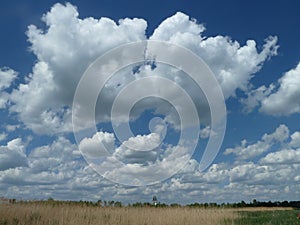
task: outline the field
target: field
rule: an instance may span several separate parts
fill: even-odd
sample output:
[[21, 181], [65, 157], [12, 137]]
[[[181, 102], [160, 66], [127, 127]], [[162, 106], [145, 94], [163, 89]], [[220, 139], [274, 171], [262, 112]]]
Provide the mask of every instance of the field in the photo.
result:
[[276, 225], [297, 225], [299, 222], [296, 217], [299, 211], [293, 210], [279, 210], [245, 209], [241, 210], [237, 209], [223, 209], [217, 208], [213, 209], [178, 207], [157, 208], [153, 207], [94, 207], [82, 205], [66, 205], [68, 204], [55, 205], [39, 203], [22, 204], [17, 203], [15, 204], [0, 204], [0, 225], [90, 225], [198, 225], [253, 225], [265, 225], [269, 224]]
[[238, 225], [252, 225], [257, 224], [262, 225], [260, 224], [267, 225], [296, 225], [300, 224], [300, 220], [296, 218], [298, 217], [297, 216], [300, 212], [300, 211], [289, 209], [291, 210], [268, 210], [256, 209], [258, 210], [240, 211], [239, 213], [239, 217], [235, 220], [235, 224]]

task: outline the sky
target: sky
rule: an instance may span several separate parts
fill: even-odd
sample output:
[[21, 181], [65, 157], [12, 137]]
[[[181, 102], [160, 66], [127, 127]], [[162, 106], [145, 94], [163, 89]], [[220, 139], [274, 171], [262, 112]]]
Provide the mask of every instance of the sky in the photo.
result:
[[51, 198], [63, 200], [113, 200], [127, 203], [151, 201], [154, 194], [160, 202], [171, 203], [215, 202], [268, 201], [299, 200], [300, 196], [300, 87], [299, 2], [295, 0], [270, 2], [266, 1], [192, 1], [107, 1], [21, 1], [13, 0], [0, 2], [0, 25], [2, 30], [0, 43], [0, 196], [19, 199], [46, 199]]

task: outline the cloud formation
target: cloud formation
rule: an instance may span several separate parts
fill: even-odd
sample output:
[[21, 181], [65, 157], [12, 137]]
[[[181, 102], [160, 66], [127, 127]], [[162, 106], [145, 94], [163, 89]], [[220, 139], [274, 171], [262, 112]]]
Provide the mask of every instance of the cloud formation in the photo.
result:
[[285, 141], [286, 141], [289, 136], [289, 130], [287, 126], [285, 125], [280, 125], [275, 131], [274, 133], [270, 134], [265, 134], [263, 135], [261, 140], [253, 144], [247, 144], [247, 140], [244, 139], [241, 143], [241, 146], [238, 146], [234, 148], [229, 148], [225, 150], [224, 155], [233, 154], [240, 160], [245, 160], [257, 157], [266, 152], [270, 150], [270, 149], [273, 145], [278, 143], [281, 144]]
[[[125, 202], [146, 201], [151, 201], [151, 196], [157, 195], [161, 201], [171, 203], [177, 200], [178, 195], [182, 203], [191, 203], [197, 201], [209, 201], [213, 199], [218, 202], [235, 201], [241, 200], [237, 193], [242, 196], [244, 201], [250, 201], [254, 198], [261, 200], [275, 199], [280, 200], [293, 199], [294, 195], [299, 193], [299, 147], [294, 147], [294, 141], [299, 132], [298, 130], [289, 136], [290, 131], [285, 125], [281, 125], [270, 134], [263, 134], [259, 142], [272, 143], [273, 152], [265, 151], [264, 145], [256, 145], [260, 153], [256, 159], [252, 158], [237, 160], [233, 163], [223, 162], [212, 164], [207, 171], [198, 171], [199, 163], [193, 159], [189, 160], [185, 167], [171, 178], [163, 182], [151, 186], [139, 187], [132, 187], [117, 185], [99, 176], [82, 158], [76, 146], [64, 137], [57, 138], [50, 144], [34, 148], [26, 157], [25, 153], [26, 148], [20, 139], [11, 140], [6, 146], [0, 146], [0, 159], [7, 160], [0, 164], [9, 167], [1, 167], [0, 178], [0, 185], [1, 195], [17, 198], [45, 198], [51, 197], [62, 199], [116, 200]], [[131, 170], [125, 170], [132, 172], [142, 168], [132, 164], [128, 164]], [[119, 168], [119, 171], [110, 171], [114, 175], [119, 175], [124, 168]], [[281, 137], [282, 145], [278, 145], [273, 139]], [[145, 176], [153, 176], [153, 171], [145, 170]], [[110, 135], [102, 133], [101, 136], [111, 140]], [[171, 162], [177, 163], [176, 156]], [[248, 151], [243, 155], [249, 155]], [[126, 153], [122, 157], [127, 157]], [[165, 169], [170, 167], [166, 165]]]
[[206, 28], [203, 25], [199, 24], [188, 16], [179, 12], [162, 22], [154, 32], [150, 39], [155, 40], [161, 40], [166, 41], [183, 46], [191, 50], [203, 59], [213, 71], [221, 85], [225, 98], [228, 98], [235, 95], [237, 90], [248, 91], [249, 82], [256, 72], [260, 70], [264, 62], [271, 57], [277, 54], [278, 45], [277, 44], [277, 37], [273, 37], [271, 36], [267, 38], [261, 52], [258, 52], [255, 40], [248, 40], [244, 46], [228, 37], [219, 35], [214, 37], [206, 37], [202, 34]]
[[23, 166], [27, 166], [27, 158], [25, 152], [25, 148], [24, 144], [20, 138], [18, 138], [8, 142], [6, 146], [0, 146], [0, 171], [3, 171], [8, 170], [12, 168], [22, 167]]
[[[122, 19], [116, 22], [108, 18], [97, 19], [92, 17], [81, 19], [76, 7], [68, 3], [66, 5], [56, 4], [42, 18], [47, 28], [43, 30], [38, 28], [34, 25], [30, 25], [27, 32], [30, 48], [38, 59], [31, 72], [27, 77], [27, 82], [21, 85], [10, 95], [11, 106], [10, 111], [16, 113], [26, 127], [40, 134], [54, 134], [72, 131], [70, 109], [77, 84], [83, 73], [91, 62], [110, 49], [123, 44], [147, 39], [145, 32], [147, 28], [147, 22], [142, 19]], [[204, 26], [193, 19], [179, 12], [161, 23], [149, 39], [154, 40], [168, 41], [188, 48], [198, 55], [202, 57], [216, 75], [226, 98], [235, 95], [236, 90], [240, 89], [244, 91], [248, 90], [250, 80], [266, 60], [277, 53], [277, 37], [268, 37], [261, 52], [257, 50], [255, 40], [248, 40], [244, 46], [226, 36], [203, 37]], [[104, 101], [101, 109], [108, 109], [117, 93], [118, 88], [114, 85], [107, 87], [103, 97]], [[118, 86], [138, 78], [138, 74], [134, 76], [126, 72], [118, 82]], [[185, 80], [171, 73], [171, 77], [180, 84], [186, 84]], [[147, 66], [139, 72], [139, 74], [147, 74]], [[187, 83], [186, 90], [193, 89], [191, 84]], [[104, 118], [108, 115], [104, 112]]]
[[278, 89], [273, 92], [262, 100], [262, 104], [260, 110], [265, 113], [272, 115], [288, 115], [296, 113], [300, 113], [300, 88], [299, 90], [300, 82], [300, 62], [296, 68], [292, 69], [284, 74], [278, 81]]
[[300, 92], [299, 88], [300, 82], [300, 62], [295, 68], [288, 71], [275, 83], [270, 84], [269, 87], [264, 86], [264, 85], [248, 93], [248, 98], [241, 101], [245, 104], [246, 111], [251, 112], [254, 108], [259, 107], [259, 111], [266, 114], [276, 116], [287, 116], [293, 114], [300, 113]]
[[[147, 22], [142, 19], [122, 19], [116, 22], [108, 18], [80, 18], [76, 7], [68, 3], [55, 5], [42, 17], [47, 28], [41, 29], [33, 25], [29, 25], [27, 33], [31, 49], [37, 60], [31, 72], [16, 89], [7, 91], [18, 74], [14, 70], [2, 69], [0, 79], [0, 107], [7, 107], [28, 128], [36, 134], [54, 135], [54, 142], [29, 149], [20, 138], [11, 140], [5, 132], [0, 134], [1, 141], [10, 140], [0, 148], [0, 195], [17, 198], [43, 198], [52, 197], [62, 199], [83, 199], [96, 200], [100, 199], [119, 200], [127, 202], [138, 201], [150, 201], [149, 196], [158, 195], [162, 202], [174, 202], [178, 196], [182, 196], [181, 202], [208, 201], [240, 201], [240, 195], [245, 196], [245, 200], [256, 198], [263, 200], [278, 199], [279, 194], [285, 200], [299, 194], [299, 163], [300, 131], [295, 131], [292, 135], [287, 125], [280, 125], [272, 134], [265, 134], [254, 144], [245, 139], [239, 146], [226, 149], [225, 154], [235, 156], [234, 162], [215, 163], [204, 172], [199, 170], [199, 163], [193, 159], [188, 160], [187, 164], [173, 177], [161, 183], [146, 187], [128, 187], [114, 184], [98, 175], [83, 159], [76, 145], [66, 137], [72, 130], [71, 117], [71, 108], [76, 86], [87, 67], [98, 57], [112, 48], [124, 44], [148, 39], [166, 41], [186, 47], [203, 58], [215, 74], [227, 99], [236, 96], [238, 90], [253, 94], [254, 98], [249, 99], [249, 109], [261, 105], [261, 111], [268, 114], [285, 115], [299, 112], [298, 106], [299, 66], [285, 74], [278, 82], [267, 87], [263, 86], [256, 90], [251, 90], [251, 80], [269, 58], [277, 54], [277, 37], [268, 37], [261, 49], [254, 40], [248, 40], [244, 45], [226, 36], [204, 37], [205, 26], [179, 12], [162, 22], [150, 37], [146, 37]], [[128, 164], [109, 171], [111, 177], [123, 175], [133, 176], [137, 174], [143, 175], [145, 179], [162, 176], [152, 171], [163, 171], [166, 177], [172, 173], [168, 169], [175, 165], [183, 166], [182, 162], [186, 160], [185, 149], [180, 146], [170, 145], [147, 152], [132, 151], [123, 144], [118, 146], [113, 133], [101, 131], [91, 137], [82, 140], [80, 148], [92, 158], [103, 154], [97, 143], [101, 139], [114, 157], [124, 160]], [[99, 117], [99, 122], [107, 121], [106, 117], [115, 97], [122, 86], [137, 79], [159, 73], [183, 87], [197, 100], [197, 109], [201, 108], [201, 119], [207, 114], [207, 102], [198, 98], [199, 91], [175, 69], [165, 75], [166, 68], [150, 63], [131, 70], [126, 68], [117, 75], [117, 79], [108, 81], [102, 96], [103, 101], [97, 110], [105, 116]], [[177, 124], [178, 117], [167, 104], [148, 98], [134, 108], [133, 115], [138, 115], [152, 104], [155, 105], [155, 113], [166, 115], [166, 122]], [[127, 141], [140, 148], [159, 144], [159, 137], [155, 133], [145, 134], [138, 134]], [[156, 82], [147, 84], [154, 89], [158, 89], [179, 100], [180, 96]], [[208, 138], [210, 128], [209, 124], [200, 134], [202, 138]], [[6, 125], [7, 132], [14, 132], [20, 126]], [[153, 166], [146, 169], [142, 165], [146, 163]], [[142, 90], [131, 90], [138, 95]], [[282, 99], [287, 99], [287, 105]]]
[[33, 25], [28, 26], [27, 36], [31, 45], [30, 49], [36, 56], [38, 60], [34, 66], [32, 73], [28, 77], [28, 82], [19, 86], [12, 94], [11, 101], [15, 104], [9, 109], [13, 112], [18, 113], [21, 121], [29, 128], [38, 133], [46, 133], [50, 134], [71, 131], [71, 115], [70, 108], [78, 81], [90, 63], [105, 52], [119, 45], [145, 39], [145, 30], [147, 25], [145, 21], [141, 19], [124, 19], [116, 23], [112, 20], [107, 18], [102, 18], [98, 19], [90, 18], [80, 19], [76, 7], [68, 3], [66, 5], [56, 4], [52, 7], [50, 11], [43, 16], [43, 21], [47, 26], [47, 30], [42, 30]]
[[9, 93], [5, 91], [6, 89], [10, 87], [12, 83], [16, 78], [18, 74], [17, 72], [9, 68], [0, 68], [0, 109], [3, 108], [5, 108], [8, 102], [9, 98]]

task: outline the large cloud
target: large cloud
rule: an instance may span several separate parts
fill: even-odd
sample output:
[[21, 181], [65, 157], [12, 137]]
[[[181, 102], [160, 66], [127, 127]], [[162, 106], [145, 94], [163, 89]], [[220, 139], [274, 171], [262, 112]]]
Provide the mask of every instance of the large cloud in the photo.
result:
[[256, 42], [253, 40], [248, 40], [244, 46], [242, 46], [236, 41], [232, 40], [228, 37], [219, 35], [215, 37], [206, 37], [202, 36], [204, 29], [203, 25], [197, 24], [195, 20], [191, 20], [188, 16], [182, 13], [178, 13], [162, 22], [154, 32], [150, 39], [168, 41], [188, 48], [197, 54], [202, 57], [215, 74], [221, 85], [225, 98], [235, 95], [236, 90], [240, 89], [244, 91], [248, 90], [249, 82], [256, 72], [258, 72], [261, 68], [263, 63], [270, 57], [277, 54], [278, 45], [276, 45], [277, 37], [268, 37], [261, 53], [257, 51]]
[[282, 78], [280, 78], [278, 82], [279, 88], [269, 96], [262, 100], [262, 105], [260, 110], [265, 113], [273, 115], [289, 115], [295, 113], [300, 113], [300, 88], [299, 90], [300, 82], [300, 62], [296, 68], [289, 71], [284, 74]]
[[[13, 104], [10, 108], [10, 112], [16, 112], [23, 123], [32, 130], [41, 134], [49, 134], [72, 131], [70, 109], [77, 84], [88, 65], [105, 52], [119, 45], [147, 39], [145, 35], [147, 24], [143, 19], [121, 19], [117, 23], [107, 18], [96, 19], [91, 17], [80, 19], [76, 7], [68, 3], [66, 5], [58, 4], [54, 5], [49, 12], [42, 17], [48, 29], [42, 30], [31, 24], [28, 28], [27, 35], [31, 46], [30, 48], [37, 58], [37, 62], [33, 68], [32, 74], [28, 75], [26, 84], [19, 84], [18, 89], [13, 92], [10, 98]], [[173, 43], [187, 47], [203, 58], [215, 73], [220, 83], [226, 98], [234, 96], [237, 89], [247, 91], [250, 80], [268, 58], [276, 54], [277, 46], [277, 37], [268, 37], [261, 53], [257, 50], [255, 41], [250, 40], [243, 46], [227, 37], [222, 36], [210, 37], [201, 36], [205, 27], [181, 12], [176, 14], [162, 22], [154, 32], [150, 39], [155, 40], [169, 41]], [[106, 120], [114, 98], [117, 94], [118, 88], [134, 79], [138, 79], [143, 74], [147, 75], [147, 65], [136, 74], [126, 73], [126, 69], [117, 83], [108, 83], [104, 92], [102, 105], [98, 107], [103, 114], [100, 120]], [[170, 72], [170, 76], [192, 94], [195, 99], [200, 91], [195, 91], [191, 84], [182, 79], [176, 72]], [[208, 103], [200, 100], [198, 106], [205, 115], [209, 114], [203, 105]], [[165, 113], [169, 112], [169, 118], [173, 118], [169, 109], [164, 110], [162, 105], [159, 109]], [[154, 72], [163, 74], [164, 70], [158, 70]], [[142, 108], [144, 109], [150, 106], [146, 103]], [[169, 123], [176, 123], [170, 119]], [[160, 88], [158, 83], [155, 87]]]
[[256, 107], [259, 106], [259, 111], [263, 112], [263, 113], [275, 116], [284, 116], [293, 114], [300, 113], [300, 88], [299, 90], [300, 82], [300, 62], [295, 68], [288, 71], [275, 83], [270, 84], [269, 87], [263, 86], [251, 91], [248, 95], [247, 99], [241, 100], [244, 104], [247, 111], [250, 112]]
[[28, 76], [28, 82], [19, 86], [18, 90], [15, 90], [11, 97], [14, 104], [10, 111], [18, 113], [21, 120], [29, 128], [36, 132], [43, 133], [54, 133], [66, 131], [71, 131], [70, 110], [77, 83], [89, 64], [95, 60], [95, 58], [107, 51], [121, 44], [137, 41], [145, 39], [146, 22], [141, 19], [127, 19], [121, 20], [117, 23], [107, 18], [96, 19], [92, 18], [79, 19], [77, 9], [72, 5], [68, 3], [65, 5], [57, 4], [52, 7], [50, 11], [42, 17], [47, 26], [48, 30], [41, 30], [33, 25], [29, 25], [27, 33], [32, 51], [36, 56], [38, 60], [33, 69], [33, 73]]

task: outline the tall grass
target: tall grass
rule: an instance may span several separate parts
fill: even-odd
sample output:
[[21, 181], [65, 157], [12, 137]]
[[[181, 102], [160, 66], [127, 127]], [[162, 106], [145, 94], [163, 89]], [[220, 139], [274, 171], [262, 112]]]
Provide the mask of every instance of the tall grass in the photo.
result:
[[31, 203], [0, 204], [0, 225], [292, 225], [300, 222], [296, 217], [300, 210], [287, 210], [287, 208], [241, 208], [237, 209], [207, 208], [173, 207], [158, 208], [154, 207], [103, 207], [91, 206], [84, 204], [76, 204], [52, 202], [29, 202]]
[[221, 209], [200, 209], [184, 207], [172, 208], [162, 208], [144, 207], [140, 208], [128, 207], [123, 207], [119, 208], [115, 207], [94, 207], [75, 205], [54, 205], [38, 203], [26, 204], [16, 203], [18, 204], [0, 205], [0, 225], [198, 225], [223, 225], [225, 220], [227, 224], [234, 224], [232, 221], [237, 218], [237, 214], [231, 210]]

